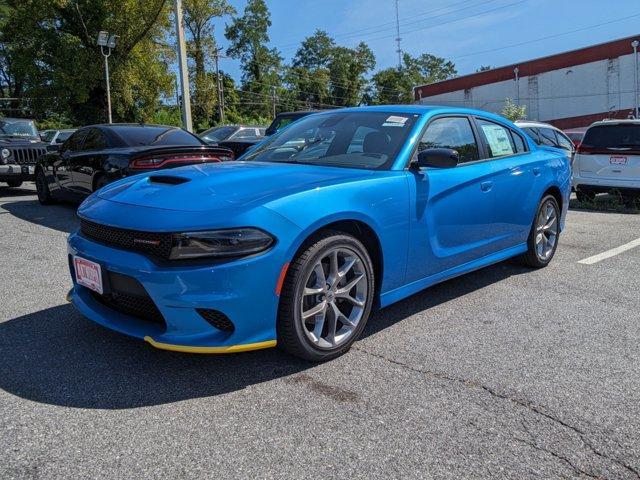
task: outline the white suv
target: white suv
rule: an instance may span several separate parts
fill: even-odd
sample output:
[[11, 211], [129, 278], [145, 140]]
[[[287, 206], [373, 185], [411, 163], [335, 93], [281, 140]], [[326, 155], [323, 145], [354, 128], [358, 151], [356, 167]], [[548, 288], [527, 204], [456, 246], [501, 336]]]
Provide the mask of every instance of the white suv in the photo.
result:
[[592, 200], [596, 194], [618, 190], [626, 201], [640, 198], [640, 120], [606, 120], [594, 123], [588, 128], [582, 141], [576, 152], [573, 168], [573, 185], [579, 201]]

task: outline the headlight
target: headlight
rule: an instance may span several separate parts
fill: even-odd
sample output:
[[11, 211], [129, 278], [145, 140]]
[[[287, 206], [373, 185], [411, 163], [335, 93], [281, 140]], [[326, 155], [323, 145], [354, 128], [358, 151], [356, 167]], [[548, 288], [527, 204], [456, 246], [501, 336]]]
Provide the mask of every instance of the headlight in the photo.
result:
[[249, 255], [261, 252], [269, 248], [274, 242], [274, 238], [261, 230], [253, 228], [239, 228], [235, 229], [180, 233], [174, 236], [170, 259], [189, 259], [207, 257], [232, 257]]
[[11, 153], [9, 149], [5, 148], [4, 147], [1, 151], [2, 158], [5, 159], [11, 156]]

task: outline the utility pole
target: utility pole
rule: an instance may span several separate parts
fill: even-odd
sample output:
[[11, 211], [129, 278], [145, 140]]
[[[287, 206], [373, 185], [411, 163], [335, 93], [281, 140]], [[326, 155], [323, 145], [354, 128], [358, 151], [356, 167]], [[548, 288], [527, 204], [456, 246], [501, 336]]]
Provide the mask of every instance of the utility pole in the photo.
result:
[[271, 86], [272, 104], [272, 114], [275, 119], [276, 113], [276, 98], [277, 100], [276, 93], [276, 88], [275, 86]]
[[636, 119], [640, 118], [639, 111], [639, 100], [638, 96], [639, 90], [638, 75], [639, 77], [638, 66], [638, 47], [640, 44], [639, 40], [635, 40], [631, 43], [634, 53], [634, 59], [635, 63], [634, 72], [634, 105], [635, 117]]
[[219, 67], [219, 55], [222, 48], [218, 48], [220, 49], [216, 49], [214, 54], [217, 85], [218, 109], [219, 119], [220, 123], [224, 123], [224, 101], [223, 84], [222, 80], [220, 76]]
[[515, 78], [516, 98], [516, 103], [519, 107], [520, 103], [520, 99], [519, 80], [519, 68], [515, 67], [513, 71], [514, 71]]
[[399, 12], [399, 0], [395, 0], [396, 20], [396, 33], [397, 35], [395, 39], [397, 43], [398, 63], [398, 70], [402, 69], [402, 60], [401, 39], [400, 35]]
[[193, 131], [191, 115], [191, 107], [187, 64], [186, 47], [183, 26], [182, 0], [174, 0], [175, 17], [178, 57], [180, 82], [181, 86], [182, 106], [182, 115], [183, 127], [189, 132]]

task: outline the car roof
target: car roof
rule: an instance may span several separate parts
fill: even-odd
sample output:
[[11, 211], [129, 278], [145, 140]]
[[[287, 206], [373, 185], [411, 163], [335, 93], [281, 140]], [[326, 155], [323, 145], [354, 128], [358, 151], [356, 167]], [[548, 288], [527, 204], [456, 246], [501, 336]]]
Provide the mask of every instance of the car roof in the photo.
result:
[[609, 125], [607, 126], [620, 125], [640, 125], [640, 119], [607, 119], [595, 122], [590, 125], [589, 128], [596, 126]]
[[518, 126], [522, 128], [530, 127], [545, 128], [550, 128], [556, 130], [561, 130], [556, 127], [550, 124], [542, 122], [532, 121], [522, 120], [518, 120], [514, 123]]
[[31, 121], [33, 122], [35, 120], [28, 118], [24, 118], [6, 117], [0, 117], [0, 120], [13, 121]]

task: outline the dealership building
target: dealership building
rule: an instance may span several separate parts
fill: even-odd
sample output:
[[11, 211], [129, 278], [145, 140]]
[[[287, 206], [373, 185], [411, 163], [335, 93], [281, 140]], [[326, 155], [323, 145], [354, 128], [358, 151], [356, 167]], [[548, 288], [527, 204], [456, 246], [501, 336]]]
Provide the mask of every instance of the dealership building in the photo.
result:
[[[640, 39], [638, 35], [619, 40], [488, 70], [414, 88], [415, 102], [421, 104], [471, 107], [498, 113], [503, 109], [506, 99], [510, 98], [517, 104], [526, 106], [527, 119], [548, 122], [562, 128], [582, 127], [606, 118], [629, 118], [634, 114], [637, 95], [637, 57], [640, 53], [640, 47], [633, 42]], [[634, 43], [638, 53], [634, 53]]]

